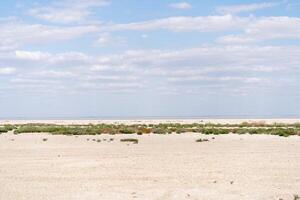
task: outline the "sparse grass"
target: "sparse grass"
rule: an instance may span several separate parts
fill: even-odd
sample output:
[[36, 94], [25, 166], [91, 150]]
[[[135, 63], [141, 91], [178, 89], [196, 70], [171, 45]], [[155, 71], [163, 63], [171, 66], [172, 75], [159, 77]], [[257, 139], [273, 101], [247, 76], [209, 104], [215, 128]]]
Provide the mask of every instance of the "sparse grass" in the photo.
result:
[[124, 142], [131, 142], [135, 144], [138, 144], [139, 142], [139, 140], [138, 139], [130, 138], [125, 138], [127, 139], [122, 139], [119, 141]]
[[284, 137], [287, 137], [292, 135], [296, 135], [300, 136], [300, 123], [292, 124], [266, 124], [262, 122], [252, 123], [245, 122], [241, 124], [210, 124], [212, 123], [204, 124], [199, 123], [189, 124], [177, 124], [179, 123], [172, 124], [168, 123], [164, 124], [157, 124], [143, 125], [139, 124], [131, 125], [122, 125], [124, 124], [116, 125], [107, 124], [89, 125], [60, 125], [38, 124], [27, 124], [15, 126], [12, 125], [0, 126], [0, 133], [6, 132], [14, 129], [14, 134], [27, 133], [47, 133], [59, 135], [89, 135], [112, 134], [110, 135], [119, 134], [132, 134], [136, 133], [139, 135], [154, 133], [152, 134], [166, 134], [175, 133], [179, 134], [184, 133], [202, 133], [206, 135], [219, 135], [232, 133], [235, 134], [261, 134], [276, 135]]
[[204, 134], [209, 135], [216, 135], [225, 134], [229, 134], [230, 132], [230, 130], [229, 129], [219, 128], [205, 128], [200, 131]]

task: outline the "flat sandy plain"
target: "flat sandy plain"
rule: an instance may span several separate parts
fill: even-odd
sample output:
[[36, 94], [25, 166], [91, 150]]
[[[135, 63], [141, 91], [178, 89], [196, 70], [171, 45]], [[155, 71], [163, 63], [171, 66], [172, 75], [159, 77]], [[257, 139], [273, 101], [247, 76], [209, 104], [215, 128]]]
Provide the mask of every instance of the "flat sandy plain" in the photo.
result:
[[[125, 200], [129, 199], [152, 200], [213, 200], [217, 199], [236, 200], [293, 200], [294, 193], [300, 195], [300, 137], [294, 137], [284, 138], [276, 136], [258, 135], [236, 135], [206, 136], [194, 133], [163, 135], [126, 135], [72, 136], [57, 136], [45, 134], [26, 134], [14, 135], [10, 133], [0, 135], [0, 200]], [[119, 142], [123, 138], [138, 138], [140, 143], [136, 144]], [[201, 138], [208, 138], [209, 142], [196, 143], [195, 140]], [[42, 140], [47, 137], [47, 141]], [[97, 142], [98, 138], [102, 142]]]

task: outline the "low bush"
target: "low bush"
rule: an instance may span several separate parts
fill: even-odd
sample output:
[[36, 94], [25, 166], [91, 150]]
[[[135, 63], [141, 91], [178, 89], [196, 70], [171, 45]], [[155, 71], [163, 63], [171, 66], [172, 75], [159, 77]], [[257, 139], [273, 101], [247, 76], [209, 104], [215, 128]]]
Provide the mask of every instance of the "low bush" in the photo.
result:
[[206, 139], [197, 139], [196, 142], [208, 142], [210, 140]]
[[141, 127], [139, 128], [138, 129], [138, 134], [150, 134], [151, 133], [151, 129], [146, 127]]
[[138, 139], [130, 138], [125, 138], [127, 139], [122, 139], [119, 141], [124, 142], [131, 142], [135, 144], [138, 144], [139, 140]]
[[119, 130], [119, 133], [124, 134], [134, 134], [136, 131], [134, 129], [128, 128], [123, 128]]
[[0, 126], [0, 134], [3, 133], [8, 133], [6, 132], [11, 131], [15, 129], [15, 126], [11, 125], [2, 125], [4, 126]]
[[160, 128], [153, 128], [152, 131], [152, 133], [157, 134], [167, 134], [168, 131], [166, 129]]

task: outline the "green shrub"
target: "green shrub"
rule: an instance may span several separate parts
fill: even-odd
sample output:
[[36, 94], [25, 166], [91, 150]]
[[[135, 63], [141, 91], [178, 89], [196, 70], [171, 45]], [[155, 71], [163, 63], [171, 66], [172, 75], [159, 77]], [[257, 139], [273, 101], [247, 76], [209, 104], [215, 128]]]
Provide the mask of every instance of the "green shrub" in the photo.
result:
[[295, 126], [293, 127], [300, 128], [300, 123], [296, 123], [292, 125]]
[[243, 128], [244, 127], [250, 127], [251, 125], [247, 122], [241, 122], [243, 123], [239, 124], [239, 127]]
[[0, 126], [0, 134], [3, 133], [8, 133], [6, 132], [11, 131], [15, 129], [15, 126], [11, 125], [2, 125], [4, 126]]
[[128, 128], [122, 128], [124, 129], [120, 129], [119, 132], [119, 133], [124, 134], [134, 134], [135, 132], [135, 130]]
[[0, 127], [0, 134], [3, 133], [9, 132], [3, 127]]
[[152, 131], [154, 134], [166, 134], [167, 132], [167, 130], [162, 128], [153, 128]]

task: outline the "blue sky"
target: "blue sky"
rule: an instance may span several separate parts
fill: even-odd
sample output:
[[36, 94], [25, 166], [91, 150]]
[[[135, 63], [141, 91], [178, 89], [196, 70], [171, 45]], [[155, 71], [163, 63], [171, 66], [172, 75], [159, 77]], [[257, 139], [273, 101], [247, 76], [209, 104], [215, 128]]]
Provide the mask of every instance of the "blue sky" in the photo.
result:
[[210, 116], [233, 116], [300, 117], [300, 109], [300, 3], [294, 0], [268, 1], [246, 1], [236, 0], [218, 1], [132, 0], [5, 0], [0, 2], [0, 118], [57, 118], [102, 117], [141, 117], [154, 116], [167, 117]]

